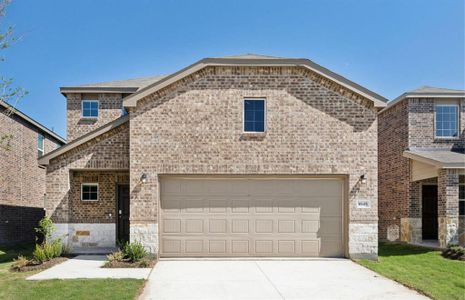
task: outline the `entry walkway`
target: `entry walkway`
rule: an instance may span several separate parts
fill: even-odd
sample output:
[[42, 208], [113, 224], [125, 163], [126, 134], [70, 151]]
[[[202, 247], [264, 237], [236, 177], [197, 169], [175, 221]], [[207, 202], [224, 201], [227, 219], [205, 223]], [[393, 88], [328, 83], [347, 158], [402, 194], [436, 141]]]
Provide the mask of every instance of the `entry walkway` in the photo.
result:
[[124, 278], [147, 279], [152, 268], [101, 268], [104, 264], [106, 260], [106, 256], [102, 255], [79, 255], [64, 262], [27, 278], [27, 280], [38, 280], [61, 279], [94, 278]]

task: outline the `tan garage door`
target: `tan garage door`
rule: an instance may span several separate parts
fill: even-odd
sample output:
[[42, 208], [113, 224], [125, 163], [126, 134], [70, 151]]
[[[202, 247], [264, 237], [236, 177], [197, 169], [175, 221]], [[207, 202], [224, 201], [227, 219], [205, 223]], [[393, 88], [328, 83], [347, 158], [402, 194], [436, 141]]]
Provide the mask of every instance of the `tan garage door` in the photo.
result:
[[343, 220], [342, 213], [343, 181], [339, 179], [321, 179], [233, 178], [165, 177], [161, 181], [160, 257], [214, 257], [279, 256], [283, 257], [300, 256], [343, 256]]

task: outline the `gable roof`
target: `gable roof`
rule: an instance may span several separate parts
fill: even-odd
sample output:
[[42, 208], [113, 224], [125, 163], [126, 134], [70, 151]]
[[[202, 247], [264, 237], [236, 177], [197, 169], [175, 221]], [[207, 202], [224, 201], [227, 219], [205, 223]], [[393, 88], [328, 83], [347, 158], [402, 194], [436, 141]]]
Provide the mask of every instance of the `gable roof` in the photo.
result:
[[129, 121], [129, 115], [121, 117], [98, 128], [82, 136], [59, 148], [54, 150], [39, 158], [39, 165], [49, 165], [50, 160], [75, 148], [95, 138], [96, 137], [101, 135]]
[[172, 74], [164, 77], [157, 81], [138, 90], [133, 94], [127, 96], [123, 102], [125, 107], [136, 107], [137, 101], [159, 90], [208, 66], [300, 66], [309, 69], [318, 74], [333, 81], [358, 94], [372, 101], [375, 107], [385, 107], [387, 100], [383, 97], [319, 65], [308, 59], [298, 58], [283, 58], [267, 56], [263, 56], [254, 54], [247, 54], [243, 55], [215, 58], [204, 58], [191, 65]]
[[401, 95], [388, 103], [385, 109], [381, 110], [383, 111], [386, 110], [405, 99], [410, 98], [465, 98], [465, 90], [451, 89], [434, 87], [430, 86], [423, 86], [418, 88], [411, 91], [406, 92]]
[[15, 115], [19, 117], [36, 128], [40, 131], [44, 133], [45, 133], [58, 141], [63, 144], [66, 144], [66, 140], [62, 137], [59, 135], [33, 119], [9, 104], [5, 102], [0, 100], [0, 106], [7, 110], [9, 110]]

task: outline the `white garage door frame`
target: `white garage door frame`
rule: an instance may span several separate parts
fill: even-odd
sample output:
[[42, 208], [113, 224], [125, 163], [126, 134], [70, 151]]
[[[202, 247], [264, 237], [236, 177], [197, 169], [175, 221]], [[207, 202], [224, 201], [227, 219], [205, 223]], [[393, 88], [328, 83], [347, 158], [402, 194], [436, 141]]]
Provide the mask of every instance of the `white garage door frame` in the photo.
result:
[[[341, 174], [335, 175], [283, 175], [279, 174], [275, 175], [261, 175], [253, 174], [239, 175], [217, 174], [158, 174], [157, 178], [158, 184], [157, 192], [158, 196], [157, 214], [158, 232], [157, 231], [159, 249], [157, 255], [158, 259], [168, 259], [211, 258], [210, 256], [197, 256], [175, 257], [160, 257], [160, 255], [162, 244], [162, 232], [161, 228], [162, 214], [162, 208], [161, 189], [162, 181], [167, 178], [172, 179], [209, 179], [214, 180], [237, 179], [269, 179], [290, 179], [325, 180], [323, 179], [333, 180], [338, 179], [342, 181], [343, 193], [341, 200], [342, 219], [341, 226], [343, 251], [345, 257], [349, 257], [348, 252], [348, 240], [349, 204], [348, 197], [349, 193], [348, 186], [348, 175]], [[282, 257], [265, 256], [249, 257], [251, 256], [245, 258], [270, 259], [268, 258], [282, 259]], [[228, 257], [212, 257], [215, 259], [228, 259]], [[239, 257], [233, 255], [231, 258], [236, 259]]]

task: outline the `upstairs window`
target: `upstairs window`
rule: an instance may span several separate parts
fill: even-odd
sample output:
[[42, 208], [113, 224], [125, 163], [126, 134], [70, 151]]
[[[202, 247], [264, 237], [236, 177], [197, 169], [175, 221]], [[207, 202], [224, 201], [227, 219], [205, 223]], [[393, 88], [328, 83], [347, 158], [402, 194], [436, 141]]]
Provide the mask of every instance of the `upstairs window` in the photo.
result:
[[98, 201], [98, 183], [83, 183], [81, 186], [81, 201]]
[[44, 136], [40, 134], [38, 134], [37, 145], [38, 153], [38, 157], [40, 157], [44, 155]]
[[95, 100], [84, 100], [83, 102], [82, 100], [82, 105], [81, 110], [83, 119], [84, 118], [98, 118], [99, 110], [99, 101]]
[[458, 129], [459, 123], [458, 119], [459, 111], [459, 106], [456, 104], [437, 104], [435, 112], [435, 136], [438, 138], [454, 138], [458, 137]]
[[244, 117], [243, 132], [250, 132], [254, 133], [255, 132], [259, 133], [261, 132], [265, 132], [265, 100], [263, 99], [244, 99]]

